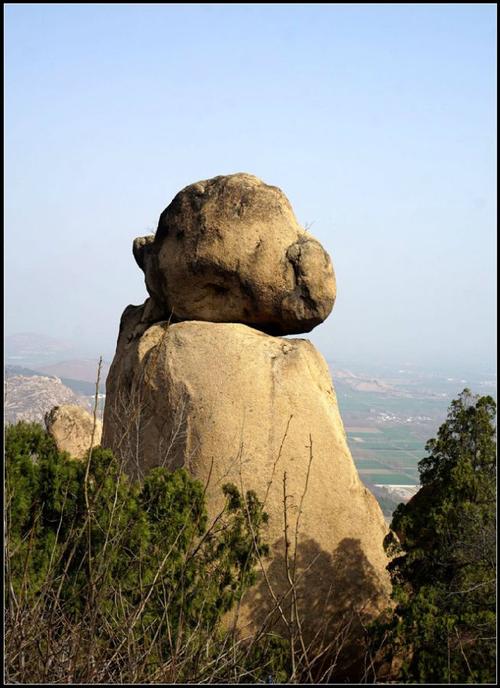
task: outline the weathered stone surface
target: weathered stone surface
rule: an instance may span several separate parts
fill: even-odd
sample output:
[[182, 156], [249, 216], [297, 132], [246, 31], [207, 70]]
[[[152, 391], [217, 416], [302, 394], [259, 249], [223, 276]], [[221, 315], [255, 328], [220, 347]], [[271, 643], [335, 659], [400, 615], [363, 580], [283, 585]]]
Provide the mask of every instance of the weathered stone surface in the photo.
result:
[[84, 459], [91, 446], [97, 446], [101, 443], [102, 427], [102, 422], [97, 418], [92, 444], [92, 435], [94, 422], [91, 414], [81, 407], [74, 405], [63, 405], [55, 407], [45, 415], [45, 422], [48, 433], [54, 438], [59, 450], [68, 452], [75, 459]]
[[272, 334], [306, 333], [325, 320], [334, 305], [336, 291], [334, 272], [330, 258], [319, 242], [299, 226], [289, 202], [281, 190], [249, 174], [235, 174], [198, 182], [180, 191], [161, 215], [155, 236], [140, 237], [134, 241], [133, 252], [137, 263], [145, 273], [146, 287], [167, 319], [243, 323]]
[[[128, 307], [122, 318], [117, 352], [108, 377], [103, 444], [123, 456], [130, 473], [137, 475], [160, 463], [172, 469], [183, 466], [207, 485], [207, 504], [213, 517], [223, 505], [222, 484], [232, 482], [244, 490], [253, 489], [263, 501], [270, 518], [266, 537], [273, 550], [265, 564], [267, 578], [279, 596], [289, 588], [285, 563], [283, 491], [287, 494], [289, 556], [294, 555], [295, 531], [298, 523], [297, 557], [298, 601], [305, 636], [310, 639], [318, 629], [318, 624], [329, 618], [337, 621], [354, 610], [368, 616], [386, 604], [388, 591], [387, 562], [382, 543], [387, 529], [375, 497], [361, 484], [348, 448], [327, 364], [308, 340], [275, 338], [240, 324], [217, 324], [205, 322], [158, 323], [148, 328], [144, 321], [144, 307]], [[244, 597], [239, 624], [253, 629], [265, 620], [274, 605], [263, 576], [257, 586]], [[281, 605], [288, 610], [291, 598], [290, 594]], [[269, 618], [280, 626], [279, 614]]]

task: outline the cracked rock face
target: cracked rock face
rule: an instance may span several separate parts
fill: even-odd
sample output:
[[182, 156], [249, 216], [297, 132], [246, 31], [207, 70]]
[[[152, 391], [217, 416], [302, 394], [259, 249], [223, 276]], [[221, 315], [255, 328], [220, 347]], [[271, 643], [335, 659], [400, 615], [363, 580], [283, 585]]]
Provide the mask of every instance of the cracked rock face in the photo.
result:
[[140, 237], [135, 240], [133, 250], [136, 261], [144, 272], [147, 289], [164, 319], [171, 318], [172, 322], [187, 320], [242, 323], [275, 335], [293, 334], [308, 332], [326, 319], [332, 309], [336, 296], [335, 276], [330, 258], [319, 242], [299, 226], [289, 202], [281, 190], [247, 174], [233, 174], [195, 183], [180, 191], [161, 215], [155, 236]]

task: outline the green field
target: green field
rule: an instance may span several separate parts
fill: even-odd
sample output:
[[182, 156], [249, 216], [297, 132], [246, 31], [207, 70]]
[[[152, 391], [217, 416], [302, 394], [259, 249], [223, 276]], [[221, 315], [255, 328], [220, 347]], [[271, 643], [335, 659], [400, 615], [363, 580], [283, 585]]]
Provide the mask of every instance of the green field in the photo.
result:
[[[340, 413], [345, 429], [349, 446], [360, 477], [377, 498], [386, 517], [390, 516], [402, 498], [400, 493], [389, 491], [383, 486], [419, 486], [418, 463], [426, 456], [425, 445], [430, 438], [436, 437], [440, 425], [445, 421], [451, 400], [457, 397], [466, 384], [475, 393], [484, 392], [480, 378], [470, 377], [462, 372], [459, 379], [429, 371], [411, 372], [407, 370], [386, 369], [385, 372], [351, 373], [349, 380], [332, 372]], [[390, 392], [363, 391], [352, 384], [361, 380], [372, 381], [378, 378]], [[489, 385], [487, 392], [496, 396], [496, 388]]]
[[377, 432], [368, 432], [366, 427], [360, 425], [346, 429], [347, 439], [357, 468], [361, 477], [375, 484], [388, 485], [392, 484], [405, 485], [418, 484], [419, 480], [417, 467], [418, 463], [425, 455], [425, 440], [415, 437], [410, 426], [404, 426], [376, 428]]

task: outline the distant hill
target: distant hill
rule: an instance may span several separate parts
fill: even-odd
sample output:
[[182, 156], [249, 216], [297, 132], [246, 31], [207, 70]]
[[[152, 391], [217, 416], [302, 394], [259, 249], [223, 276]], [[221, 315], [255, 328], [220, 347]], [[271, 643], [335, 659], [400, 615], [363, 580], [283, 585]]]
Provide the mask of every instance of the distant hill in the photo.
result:
[[57, 378], [38, 375], [6, 375], [4, 383], [4, 421], [8, 423], [14, 423], [20, 420], [24, 420], [42, 422], [46, 413], [55, 406], [65, 404], [74, 404], [90, 410], [91, 406], [90, 397], [86, 398], [77, 394], [64, 384]]
[[409, 397], [408, 392], [397, 388], [384, 380], [377, 378], [356, 374], [348, 370], [336, 369], [334, 372], [334, 380], [337, 385], [343, 385], [354, 390], [361, 392], [368, 392], [397, 397]]
[[72, 342], [68, 340], [33, 332], [27, 332], [7, 335], [4, 340], [5, 358], [5, 363], [9, 365], [18, 366], [33, 370], [41, 370], [51, 366], [57, 366], [62, 363], [67, 364], [67, 370], [47, 370], [48, 374], [54, 374], [60, 377], [66, 377], [77, 380], [95, 381], [99, 351], [89, 350], [78, 342]]
[[[33, 332], [10, 334], [5, 339], [5, 377], [11, 377], [17, 375], [28, 377], [36, 376], [55, 377], [59, 378], [63, 384], [79, 396], [87, 396], [94, 395], [99, 356], [90, 357], [69, 341]], [[110, 366], [109, 362], [103, 362], [99, 391], [102, 395], [105, 391], [105, 382]]]
[[75, 355], [76, 349], [70, 342], [37, 333], [30, 332], [28, 333], [20, 333], [9, 335], [5, 337], [5, 358], [7, 363], [28, 367], [33, 367], [37, 364], [49, 363], [58, 360]]
[[[4, 383], [5, 402], [4, 421], [9, 423], [24, 420], [43, 422], [45, 413], [55, 406], [65, 404], [76, 404], [88, 409], [93, 408], [93, 403], [99, 356], [90, 358], [70, 342], [37, 333], [29, 332], [10, 335], [5, 338], [5, 360]], [[99, 408], [101, 412], [104, 403], [105, 383], [109, 367], [109, 363], [104, 363], [101, 372]]]
[[[32, 376], [40, 376], [54, 378], [59, 378], [62, 383], [76, 394], [86, 396], [91, 396], [95, 395], [95, 382], [89, 382], [84, 380], [69, 378], [55, 374], [49, 375], [41, 370], [34, 370], [20, 366], [12, 365], [5, 365], [5, 378], [17, 376], [31, 377]], [[99, 389], [100, 394], [105, 393], [105, 373], [101, 378]]]
[[5, 377], [7, 378], [15, 376], [27, 376], [27, 377], [36, 375], [40, 375], [40, 371], [36, 371], [31, 369], [20, 366], [14, 365], [9, 365], [9, 364], [5, 366]]
[[[78, 359], [65, 360], [46, 365], [42, 365], [37, 367], [42, 373], [68, 379], [82, 381], [89, 383], [93, 383], [95, 388], [95, 383], [97, 375], [98, 363], [98, 358], [94, 359], [86, 359], [80, 358]], [[108, 362], [103, 361], [101, 372], [101, 382], [105, 382], [110, 366]]]

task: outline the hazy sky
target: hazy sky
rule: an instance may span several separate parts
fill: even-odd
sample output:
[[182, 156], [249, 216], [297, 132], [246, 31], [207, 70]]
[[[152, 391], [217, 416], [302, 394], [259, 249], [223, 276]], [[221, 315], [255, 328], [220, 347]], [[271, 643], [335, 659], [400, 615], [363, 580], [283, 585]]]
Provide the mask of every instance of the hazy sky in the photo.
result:
[[122, 309], [147, 297], [142, 274], [131, 255], [133, 237], [155, 230], [158, 217], [177, 191], [196, 180], [245, 170], [284, 190], [302, 224], [307, 223], [332, 256], [338, 284], [337, 302], [329, 319], [309, 336], [328, 359], [409, 362], [426, 365], [493, 363], [496, 340], [496, 9], [494, 5], [22, 5], [6, 4], [5, 15], [5, 333], [32, 331], [78, 341], [92, 351], [112, 355]]

